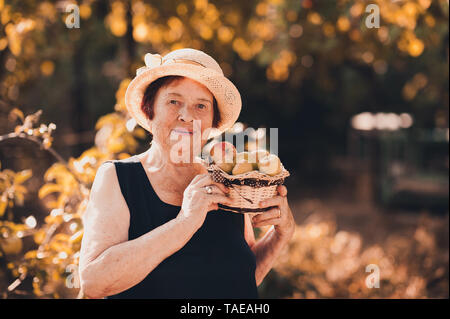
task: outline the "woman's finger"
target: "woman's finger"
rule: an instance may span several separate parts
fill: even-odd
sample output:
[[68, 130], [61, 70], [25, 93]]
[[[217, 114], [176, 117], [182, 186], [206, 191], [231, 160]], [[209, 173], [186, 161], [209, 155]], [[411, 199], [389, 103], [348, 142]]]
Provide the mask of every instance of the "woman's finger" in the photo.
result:
[[261, 208], [275, 206], [279, 206], [283, 203], [284, 197], [278, 196], [274, 196], [274, 197], [264, 200], [259, 203], [259, 205]]
[[281, 215], [281, 210], [277, 207], [275, 208], [273, 208], [265, 212], [261, 213], [257, 215], [252, 218], [252, 222], [255, 223], [270, 219], [275, 218], [279, 218]]
[[212, 186], [213, 185], [214, 185], [220, 189], [226, 194], [229, 194], [230, 193], [230, 189], [228, 187], [221, 183], [213, 182]]
[[204, 187], [210, 185], [214, 185], [218, 187], [220, 189], [226, 194], [227, 194], [230, 192], [228, 188], [229, 187], [227, 187], [221, 183], [214, 182], [209, 175], [206, 176], [200, 179], [195, 183], [195, 187]]
[[270, 225], [277, 225], [281, 223], [281, 219], [277, 218], [272, 218], [270, 219], [265, 220], [255, 223], [253, 223], [253, 227], [258, 227]]
[[215, 182], [211, 182], [205, 186], [201, 186], [201, 187], [206, 188], [207, 186], [211, 186], [216, 192], [220, 192], [222, 194], [228, 195], [230, 192], [230, 190], [224, 185], [220, 183]]
[[286, 197], [288, 192], [286, 186], [282, 185], [278, 185], [277, 190], [279, 195], [283, 197]]
[[205, 192], [205, 197], [204, 195], [205, 200], [209, 202], [211, 204], [221, 204], [229, 206], [233, 204], [233, 200], [226, 196], [221, 194], [211, 193], [213, 194], [206, 194]]
[[217, 194], [223, 194], [227, 195], [229, 192], [227, 188], [223, 185], [219, 183], [215, 183], [213, 184], [209, 184], [205, 186], [201, 187], [205, 189], [205, 193], [207, 189], [207, 187], [211, 187], [212, 189], [212, 193]]
[[204, 174], [199, 174], [194, 177], [190, 183], [192, 185], [196, 184], [199, 180], [203, 179], [209, 175], [206, 173]]

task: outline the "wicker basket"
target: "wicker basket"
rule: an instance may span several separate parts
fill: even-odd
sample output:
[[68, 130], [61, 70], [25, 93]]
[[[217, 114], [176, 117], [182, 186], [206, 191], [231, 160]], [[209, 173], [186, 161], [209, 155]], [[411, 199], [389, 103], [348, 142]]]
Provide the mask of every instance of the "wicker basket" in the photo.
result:
[[237, 204], [232, 207], [219, 204], [220, 208], [229, 211], [243, 213], [258, 213], [266, 211], [271, 208], [259, 208], [259, 202], [277, 195], [277, 186], [283, 184], [285, 179], [291, 174], [282, 166], [281, 172], [274, 176], [267, 175], [255, 170], [243, 174], [235, 175], [230, 175], [214, 164], [212, 164], [207, 167], [209, 173], [214, 181], [217, 182], [222, 183], [230, 188], [230, 198]]

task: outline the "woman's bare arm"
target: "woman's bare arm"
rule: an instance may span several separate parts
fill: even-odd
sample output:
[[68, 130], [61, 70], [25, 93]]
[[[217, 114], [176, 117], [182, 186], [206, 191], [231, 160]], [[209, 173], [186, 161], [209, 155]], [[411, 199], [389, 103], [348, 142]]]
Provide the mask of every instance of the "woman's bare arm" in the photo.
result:
[[256, 265], [255, 278], [258, 287], [260, 285], [265, 277], [269, 272], [272, 268], [275, 261], [288, 242], [287, 240], [284, 240], [278, 237], [273, 226], [253, 245], [252, 250], [256, 257]]
[[130, 216], [128, 207], [122, 195], [113, 163], [105, 163], [98, 170], [91, 191], [89, 203], [83, 219], [84, 227], [84, 234], [80, 254], [80, 274], [81, 288], [85, 296], [92, 298], [100, 298], [119, 293], [139, 283], [159, 264], [165, 259], [183, 247], [197, 230], [198, 226], [190, 220], [183, 218], [176, 218], [133, 240], [128, 241], [128, 233]]
[[255, 243], [255, 237], [251, 219], [250, 214], [244, 214], [244, 237], [246, 240], [250, 248], [252, 248]]
[[273, 226], [268, 230], [264, 236], [257, 241], [255, 239], [251, 218], [249, 214], [245, 214], [245, 229], [244, 236], [249, 246], [255, 255], [256, 259], [255, 279], [258, 287], [260, 285], [265, 277], [271, 269], [276, 259], [288, 242], [287, 240], [280, 239], [277, 235]]

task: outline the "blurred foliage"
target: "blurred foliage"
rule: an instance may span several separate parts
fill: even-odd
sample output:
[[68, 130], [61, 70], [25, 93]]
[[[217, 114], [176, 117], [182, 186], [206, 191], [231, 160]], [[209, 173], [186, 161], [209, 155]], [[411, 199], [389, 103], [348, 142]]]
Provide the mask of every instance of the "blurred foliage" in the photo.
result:
[[[242, 117], [245, 122], [261, 124], [283, 123], [280, 152], [303, 140], [324, 152], [329, 149], [318, 139], [327, 138], [332, 145], [333, 138], [341, 133], [349, 116], [360, 111], [385, 109], [412, 112], [420, 126], [448, 127], [448, 19], [449, 5], [447, 0], [373, 0], [380, 8], [381, 26], [378, 30], [365, 27], [367, 1], [259, 0], [210, 2], [206, 0], [164, 1], [164, 5], [149, 4], [142, 1], [0, 1], [0, 129], [8, 128], [14, 120], [21, 122], [0, 139], [23, 138], [33, 141], [52, 154], [57, 162], [48, 169], [38, 195], [48, 209], [42, 223], [38, 217], [30, 216], [22, 221], [15, 217], [13, 208], [21, 205], [27, 192], [26, 184], [32, 173], [29, 169], [17, 172], [2, 167], [0, 175], [0, 291], [3, 297], [76, 297], [79, 289], [67, 289], [68, 285], [77, 286], [76, 268], [83, 229], [81, 220], [97, 168], [106, 160], [125, 158], [134, 153], [146, 138], [146, 134], [126, 113], [123, 97], [127, 86], [136, 69], [143, 65], [143, 55], [148, 52], [164, 54], [177, 48], [188, 47], [205, 50], [218, 60], [226, 75], [239, 84], [244, 104]], [[439, 252], [427, 227], [421, 225], [413, 239], [396, 239], [362, 251], [359, 235], [335, 230], [333, 222], [318, 222], [299, 226], [289, 251], [263, 285], [289, 283], [290, 293], [272, 290], [276, 297], [425, 297], [430, 295], [426, 287], [438, 280], [448, 278], [448, 253]], [[40, 111], [25, 117], [21, 110], [36, 106], [36, 99], [61, 121], [61, 135], [69, 126], [76, 132], [94, 128], [90, 120], [110, 111], [109, 96], [112, 88], [118, 87], [114, 112], [100, 117], [95, 125], [95, 145], [67, 161], [53, 149], [55, 124], [39, 124]], [[373, 262], [382, 266], [383, 290], [364, 289], [365, 273], [361, 266]], [[78, 3], [82, 28], [68, 30], [64, 23], [68, 15], [63, 7], [70, 3]], [[286, 166], [300, 165], [295, 148], [286, 159]], [[314, 155], [320, 168], [327, 157]], [[448, 285], [440, 290], [441, 296], [448, 296]], [[326, 131], [320, 136], [316, 134], [319, 129]], [[295, 130], [303, 130], [298, 134], [290, 134]]]
[[[89, 190], [93, 182], [98, 167], [106, 160], [128, 158], [130, 153], [134, 153], [139, 142], [137, 139], [145, 137], [144, 129], [135, 126], [130, 129], [124, 110], [123, 97], [126, 79], [118, 92], [118, 102], [115, 113], [109, 114], [99, 119], [96, 126], [97, 132], [94, 146], [83, 152], [79, 158], [71, 158], [66, 162], [51, 148], [52, 133], [56, 126], [52, 123], [48, 125], [37, 123], [41, 112], [25, 117], [19, 109], [13, 109], [9, 117], [21, 120], [21, 124], [16, 126], [14, 132], [0, 137], [0, 142], [10, 138], [30, 138], [42, 145], [42, 149], [51, 151], [59, 160], [47, 170], [44, 176], [44, 183], [39, 190], [38, 196], [45, 204], [49, 211], [42, 224], [37, 225], [35, 216], [30, 216], [22, 223], [13, 222], [14, 218], [13, 209], [15, 205], [21, 205], [27, 189], [22, 183], [32, 176], [31, 170], [25, 170], [17, 173], [7, 169], [0, 171], [0, 217], [6, 214], [6, 218], [0, 220], [0, 245], [1, 261], [16, 279], [7, 287], [0, 287], [4, 298], [12, 294], [25, 294], [30, 293], [17, 288], [27, 279], [31, 279], [32, 294], [37, 297], [76, 297], [68, 286], [76, 288], [78, 281], [77, 267], [83, 230], [81, 217], [86, 208], [89, 197]], [[0, 278], [9, 277], [1, 274]], [[0, 272], [5, 270], [0, 267]]]
[[[77, 156], [88, 147], [96, 120], [102, 115], [110, 112], [114, 91], [123, 79], [134, 76], [135, 70], [143, 65], [143, 57], [146, 52], [165, 54], [174, 49], [188, 47], [205, 50], [219, 62], [225, 73], [242, 91], [243, 107], [240, 120], [254, 127], [284, 127], [280, 134], [280, 154], [289, 153], [285, 163], [295, 170], [326, 174], [331, 153], [338, 153], [345, 149], [346, 131], [351, 116], [362, 111], [412, 113], [417, 127], [448, 127], [448, 20], [449, 6], [447, 0], [373, 0], [380, 8], [380, 28], [367, 28], [365, 24], [368, 14], [365, 0], [294, 0], [210, 1], [206, 0], [164, 1], [164, 5], [137, 0], [23, 1], [0, 0], [0, 114], [7, 114], [12, 107], [19, 105], [23, 111], [33, 112], [37, 98], [45, 108], [45, 116], [54, 122], [58, 121], [61, 136], [56, 142], [66, 153], [75, 152]], [[68, 29], [65, 24], [70, 13], [65, 13], [65, 5], [77, 2], [81, 19], [79, 29]], [[9, 127], [5, 117], [0, 117], [0, 128]], [[302, 146], [292, 149], [293, 142]]]
[[[381, 28], [370, 29], [365, 26], [367, 1], [359, 0], [312, 1], [276, 0], [248, 1], [244, 3], [235, 1], [224, 1], [213, 3], [207, 0], [177, 1], [165, 1], [162, 7], [139, 1], [124, 1], [118, 0], [101, 2], [88, 0], [78, 2], [82, 28], [68, 30], [64, 23], [68, 15], [64, 10], [64, 6], [75, 1], [1, 1], [0, 3], [1, 17], [0, 50], [5, 68], [1, 75], [3, 84], [0, 93], [3, 101], [14, 101], [18, 99], [21, 86], [37, 78], [51, 76], [62, 62], [63, 56], [79, 54], [76, 45], [88, 35], [80, 30], [96, 30], [104, 27], [114, 37], [127, 39], [128, 54], [115, 61], [122, 70], [114, 70], [110, 60], [103, 66], [104, 72], [119, 79], [132, 74], [142, 63], [141, 57], [148, 49], [163, 54], [178, 48], [189, 47], [207, 50], [220, 61], [227, 75], [232, 75], [233, 51], [242, 61], [254, 60], [263, 67], [268, 81], [281, 82], [287, 81], [293, 86], [298, 86], [313, 74], [324, 89], [335, 91], [339, 84], [332, 69], [340, 65], [348, 76], [362, 76], [344, 70], [348, 67], [358, 72], [371, 72], [373, 76], [388, 77], [392, 68], [394, 73], [405, 72], [410, 81], [401, 82], [403, 98], [410, 102], [426, 87], [424, 99], [445, 101], [448, 96], [443, 85], [447, 82], [448, 74], [442, 66], [448, 63], [448, 0], [407, 0], [401, 1], [379, 0], [371, 1], [379, 6], [381, 17]], [[419, 59], [409, 71], [404, 63], [410, 63], [410, 59]]]
[[[335, 219], [323, 217], [332, 212], [320, 202], [311, 200], [304, 206], [321, 213], [312, 214], [302, 225], [297, 226], [294, 237], [289, 246], [279, 258], [274, 268], [275, 272], [270, 274], [261, 287], [262, 293], [269, 298], [280, 297], [291, 298], [442, 298], [448, 295], [448, 262], [449, 256], [448, 247], [442, 241], [448, 240], [448, 229], [446, 225], [435, 223], [429, 216], [423, 215], [419, 220], [412, 237], [397, 233], [393, 233], [375, 244], [365, 245], [360, 233], [349, 231], [338, 230]], [[367, 288], [368, 277], [374, 275], [373, 269], [365, 269], [369, 265], [376, 265], [379, 269], [379, 288]], [[447, 238], [437, 238], [447, 232]]]

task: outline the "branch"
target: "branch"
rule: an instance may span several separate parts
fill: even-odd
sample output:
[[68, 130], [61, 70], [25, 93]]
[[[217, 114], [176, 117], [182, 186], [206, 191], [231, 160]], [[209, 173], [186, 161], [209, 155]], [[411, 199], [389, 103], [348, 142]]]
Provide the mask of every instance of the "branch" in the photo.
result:
[[34, 136], [21, 132], [22, 133], [11, 133], [4, 135], [0, 136], [0, 143], [9, 139], [19, 138], [20, 139], [25, 139], [33, 142], [39, 145], [40, 149], [44, 149], [48, 151], [56, 158], [58, 162], [62, 163], [74, 177], [80, 185], [86, 186], [86, 185], [83, 181], [79, 179], [77, 175], [70, 167], [65, 159], [51, 147], [44, 147], [40, 139]]
[[31, 135], [26, 134], [22, 132], [23, 133], [11, 133], [4, 135], [0, 136], [0, 142], [6, 141], [7, 140], [16, 138], [25, 139], [33, 142], [39, 145], [41, 149], [45, 149], [51, 153], [58, 161], [67, 166], [68, 164], [66, 160], [55, 151], [52, 147], [48, 147], [48, 148], [43, 147], [41, 140]]

